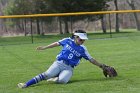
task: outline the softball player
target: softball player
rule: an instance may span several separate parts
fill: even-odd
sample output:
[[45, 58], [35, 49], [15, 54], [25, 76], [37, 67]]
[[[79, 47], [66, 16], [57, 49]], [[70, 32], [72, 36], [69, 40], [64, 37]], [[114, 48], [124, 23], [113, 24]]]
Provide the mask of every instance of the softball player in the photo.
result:
[[83, 44], [85, 41], [86, 40], [88, 39], [87, 36], [86, 32], [82, 30], [77, 30], [71, 38], [65, 38], [56, 42], [53, 43], [47, 46], [40, 46], [36, 49], [38, 50], [42, 50], [52, 48], [58, 46], [62, 46], [62, 49], [58, 55], [57, 55], [56, 59], [52, 65], [50, 66], [48, 70], [43, 73], [40, 74], [36, 76], [27, 82], [25, 83], [19, 83], [18, 86], [20, 88], [25, 88], [37, 83], [43, 80], [52, 81], [58, 83], [66, 84], [70, 79], [71, 78], [73, 73], [73, 69], [80, 63], [81, 58], [83, 58], [90, 61], [90, 62], [99, 67], [103, 67], [101, 66], [104, 65], [98, 62], [94, 59], [91, 56], [88, 52], [86, 48]]

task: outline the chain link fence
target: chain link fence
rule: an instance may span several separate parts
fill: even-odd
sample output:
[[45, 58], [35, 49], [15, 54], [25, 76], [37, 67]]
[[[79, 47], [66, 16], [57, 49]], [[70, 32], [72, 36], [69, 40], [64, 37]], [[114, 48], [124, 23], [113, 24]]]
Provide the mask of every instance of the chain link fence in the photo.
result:
[[[88, 34], [90, 39], [110, 38], [119, 37], [138, 36], [140, 35], [139, 31], [140, 29], [140, 20], [138, 19], [140, 16], [140, 10], [126, 10], [124, 11], [114, 11], [94, 12], [90, 12], [74, 13], [70, 13], [50, 14], [46, 14], [26, 15], [22, 15], [4, 16], [0, 16], [0, 20], [2, 24], [0, 26], [0, 45], [22, 44], [30, 43], [46, 42], [51, 39], [48, 38], [55, 38], [60, 37], [58, 38], [63, 38], [71, 35], [75, 30], [80, 29], [86, 30]], [[82, 19], [83, 17], [87, 17], [85, 19], [81, 20], [75, 21], [75, 18]], [[119, 14], [117, 20], [116, 14]], [[63, 20], [66, 19], [65, 21]]]

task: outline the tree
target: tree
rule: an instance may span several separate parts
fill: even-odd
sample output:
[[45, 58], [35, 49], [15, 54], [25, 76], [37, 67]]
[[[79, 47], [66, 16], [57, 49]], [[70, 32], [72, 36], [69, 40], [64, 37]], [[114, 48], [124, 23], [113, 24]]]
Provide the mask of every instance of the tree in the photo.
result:
[[[139, 21], [137, 13], [133, 13], [135, 19], [137, 30], [140, 31], [140, 21]], [[132, 9], [132, 10], [136, 10], [135, 3], [135, 1], [133, 0], [127, 0], [127, 2]]]
[[[116, 22], [115, 31], [118, 32], [119, 32], [119, 15], [120, 14], [116, 13], [115, 18], [115, 24]], [[114, 0], [115, 8], [116, 11], [120, 10], [118, 8], [118, 4], [117, 0]]]
[[[12, 3], [11, 4], [8, 9], [8, 14], [32, 14], [55, 13], [60, 13], [77, 12], [87, 12], [102, 11], [107, 10], [108, 6], [106, 3], [112, 0], [11, 0]], [[98, 20], [102, 18], [101, 15], [83, 15], [84, 16], [80, 15], [82, 16], [61, 17], [60, 20], [61, 20], [60, 23], [61, 24], [63, 23], [65, 27], [64, 33], [69, 33], [69, 27], [68, 23], [71, 22], [75, 22], [80, 20], [84, 20], [85, 19], [89, 21], [93, 21]], [[32, 22], [36, 22], [37, 29], [37, 33], [40, 34], [40, 22], [45, 22], [47, 21], [49, 22], [53, 21], [53, 18], [50, 18], [49, 21], [48, 20], [48, 19], [41, 17], [43, 18], [34, 18], [34, 21]]]
[[[3, 16], [4, 14], [4, 10], [3, 12], [5, 5], [6, 7], [6, 3], [9, 1], [5, 0], [0, 0], [0, 15]], [[5, 24], [6, 20], [5, 19], [1, 19], [0, 22], [1, 26], [0, 24], [0, 29], [6, 32], [7, 32], [7, 28]]]
[[[58, 0], [60, 1], [56, 0], [46, 0], [46, 2], [47, 2], [49, 6], [48, 7], [49, 10], [53, 10], [50, 12], [56, 13], [60, 13], [75, 12], [87, 12], [102, 11], [107, 10], [108, 6], [106, 3], [112, 0]], [[68, 22], [71, 22], [72, 19], [72, 22], [77, 22], [75, 21], [87, 19], [90, 21], [94, 21], [100, 19], [101, 19], [101, 15], [93, 15], [91, 16], [87, 15], [85, 16], [80, 16], [64, 17], [60, 19], [64, 22], [64, 23], [66, 27], [65, 28], [66, 33], [70, 32], [68, 30]]]
[[[27, 1], [27, 0], [26, 1], [22, 0], [10, 0], [7, 7], [5, 9], [5, 15], [22, 15], [31, 14], [32, 10], [32, 1], [30, 0]], [[26, 25], [28, 21], [31, 21], [28, 19], [29, 20], [25, 19], [12, 19], [9, 21], [14, 22], [12, 23], [16, 25], [14, 26], [18, 29], [20, 29], [20, 31], [25, 31], [25, 37], [27, 33], [26, 30]]]
[[104, 15], [102, 15], [101, 20], [101, 22], [103, 33], [106, 33], [106, 16]]

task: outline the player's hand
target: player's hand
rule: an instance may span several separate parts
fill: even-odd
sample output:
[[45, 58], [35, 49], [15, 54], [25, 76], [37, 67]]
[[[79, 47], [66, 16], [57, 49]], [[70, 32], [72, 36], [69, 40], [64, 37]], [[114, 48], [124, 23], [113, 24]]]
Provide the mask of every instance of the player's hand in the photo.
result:
[[117, 72], [114, 67], [108, 66], [104, 64], [103, 64], [101, 68], [102, 68], [104, 76], [107, 77], [116, 77], [118, 75]]
[[40, 46], [35, 49], [37, 50], [42, 50], [46, 49], [42, 46]]

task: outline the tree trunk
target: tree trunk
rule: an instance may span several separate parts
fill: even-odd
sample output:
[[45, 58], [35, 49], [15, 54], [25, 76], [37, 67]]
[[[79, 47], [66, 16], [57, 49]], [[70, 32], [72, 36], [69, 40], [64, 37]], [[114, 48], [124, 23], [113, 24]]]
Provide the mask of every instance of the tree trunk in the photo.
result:
[[41, 21], [41, 35], [44, 36], [45, 34], [44, 27], [44, 23], [45, 22]]
[[[1, 23], [0, 28], [0, 29], [4, 31], [4, 32], [8, 32], [7, 27], [5, 23], [6, 21], [6, 19], [0, 19], [0, 25]], [[4, 1], [1, 1], [0, 6], [0, 16], [4, 16], [3, 11], [2, 13], [3, 10], [4, 5], [3, 7], [4, 4]]]
[[[119, 14], [117, 12], [115, 16], [116, 22], [115, 20], [116, 25], [115, 26], [115, 30], [116, 32], [120, 32], [119, 29]], [[114, 10], [118, 11], [119, 9], [118, 10], [118, 5], [117, 0], [114, 0], [115, 7], [116, 9]]]
[[19, 24], [21, 24], [21, 28], [22, 30], [21, 31], [25, 32], [25, 28], [24, 19], [21, 19], [21, 23]]
[[140, 31], [140, 21], [138, 19], [137, 13], [134, 13], [134, 15], [136, 23], [137, 30]]
[[101, 19], [101, 22], [103, 33], [106, 33], [106, 19], [104, 14]]
[[27, 30], [27, 22], [25, 18], [24, 20], [24, 29], [25, 35], [26, 37], [28, 33]]
[[73, 33], [73, 21], [71, 15], [70, 17], [70, 21], [71, 33]]
[[58, 17], [59, 25], [60, 30], [59, 28], [60, 35], [61, 34], [63, 34], [62, 28], [62, 24], [61, 17]]
[[[136, 25], [137, 30], [140, 31], [140, 21], [139, 21], [137, 13], [133, 13], [135, 19]], [[136, 10], [136, 8], [134, 2], [136, 1], [132, 0], [127, 0], [127, 2], [132, 9], [132, 10]]]
[[37, 17], [36, 21], [37, 29], [37, 34], [40, 35], [40, 30], [39, 19]]
[[0, 24], [2, 25], [0, 26], [1, 30], [3, 30], [4, 32], [8, 32], [8, 30], [6, 24], [6, 19], [1, 19]]
[[68, 21], [66, 20], [64, 20], [65, 27], [65, 31], [63, 32], [68, 33], [69, 33], [68, 26]]

